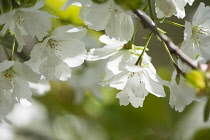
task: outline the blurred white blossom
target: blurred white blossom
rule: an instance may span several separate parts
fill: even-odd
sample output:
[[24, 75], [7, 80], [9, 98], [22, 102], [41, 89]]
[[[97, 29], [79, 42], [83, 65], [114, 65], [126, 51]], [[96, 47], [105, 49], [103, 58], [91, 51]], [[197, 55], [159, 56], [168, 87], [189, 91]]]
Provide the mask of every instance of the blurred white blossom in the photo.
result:
[[46, 140], [50, 140], [54, 138], [54, 136], [51, 128], [50, 123], [47, 117], [47, 112], [46, 108], [37, 102], [33, 101], [31, 106], [29, 107], [24, 107], [18, 104], [16, 104], [11, 112], [4, 118], [0, 124], [0, 133], [1, 131], [0, 139], [3, 140], [35, 140], [41, 139]]

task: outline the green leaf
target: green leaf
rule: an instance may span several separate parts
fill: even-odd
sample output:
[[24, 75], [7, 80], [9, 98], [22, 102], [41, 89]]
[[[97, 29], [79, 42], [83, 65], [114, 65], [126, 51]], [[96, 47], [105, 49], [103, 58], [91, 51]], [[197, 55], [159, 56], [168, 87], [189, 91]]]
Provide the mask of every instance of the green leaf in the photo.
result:
[[187, 74], [186, 73], [186, 78], [189, 84], [196, 88], [196, 89], [201, 90], [205, 88], [206, 86], [205, 80], [205, 76], [204, 76], [203, 72], [202, 72], [198, 70], [192, 70], [192, 71]]
[[115, 0], [116, 3], [120, 5], [125, 9], [132, 9], [133, 10], [138, 9], [145, 4], [145, 0]]

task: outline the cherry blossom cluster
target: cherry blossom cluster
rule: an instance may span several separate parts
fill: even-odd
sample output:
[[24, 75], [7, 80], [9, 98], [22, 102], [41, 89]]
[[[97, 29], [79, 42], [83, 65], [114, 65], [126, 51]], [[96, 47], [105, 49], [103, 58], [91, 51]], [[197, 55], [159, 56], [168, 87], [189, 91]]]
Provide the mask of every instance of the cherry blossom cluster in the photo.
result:
[[[101, 4], [95, 3], [90, 0], [68, 0], [61, 9], [65, 10], [71, 5], [75, 5], [81, 7], [79, 17], [87, 25], [87, 29], [84, 27], [76, 27], [72, 25], [68, 25], [62, 26], [52, 29], [51, 19], [57, 17], [39, 9], [45, 5], [45, 0], [38, 0], [34, 6], [30, 7], [18, 7], [0, 15], [0, 24], [2, 28], [0, 32], [0, 37], [10, 34], [14, 40], [10, 55], [0, 62], [0, 116], [4, 116], [11, 110], [15, 103], [19, 102], [24, 105], [30, 105], [33, 83], [40, 83], [42, 79], [49, 80], [53, 80], [68, 81], [73, 87], [77, 88], [76, 94], [81, 94], [85, 89], [89, 88], [94, 95], [99, 96], [99, 85], [108, 85], [121, 91], [115, 96], [119, 99], [120, 105], [128, 105], [130, 102], [134, 108], [142, 107], [145, 99], [149, 93], [159, 97], [166, 97], [164, 86], [169, 87], [170, 91], [170, 105], [180, 112], [184, 110], [185, 106], [189, 104], [194, 100], [199, 101], [205, 100], [207, 98], [198, 98], [196, 95], [196, 89], [188, 85], [185, 76], [181, 74], [175, 69], [170, 82], [162, 79], [158, 75], [155, 68], [151, 62], [151, 58], [147, 53], [148, 44], [153, 34], [150, 33], [144, 46], [137, 46], [133, 44], [135, 35], [134, 20], [138, 20], [132, 10], [126, 10], [116, 4], [114, 0], [108, 0]], [[201, 2], [191, 21], [186, 21], [184, 28], [184, 37], [181, 50], [196, 62], [205, 62], [210, 59], [210, 7]], [[155, 0], [155, 10], [157, 18], [168, 18], [174, 15], [181, 19], [185, 17], [185, 7], [187, 4], [192, 5], [195, 0]], [[103, 45], [103, 47], [95, 48], [88, 48], [84, 41], [88, 29], [99, 31], [104, 31], [105, 34], [100, 36], [99, 40]], [[23, 51], [26, 46], [26, 35], [39, 40], [33, 47], [30, 53], [30, 59], [26, 61], [19, 59], [14, 59], [13, 54], [15, 49], [19, 52]], [[92, 66], [79, 76], [75, 77], [76, 73], [72, 72], [72, 68], [78, 67], [84, 63], [95, 63], [91, 61], [99, 61], [103, 63], [96, 67]], [[184, 74], [188, 72], [192, 69], [178, 58], [177, 65]], [[143, 13], [148, 20], [155, 26], [155, 21], [148, 16], [144, 11], [138, 10]], [[101, 76], [105, 71], [105, 75], [101, 81]], [[107, 59], [106, 63], [101, 60]]]

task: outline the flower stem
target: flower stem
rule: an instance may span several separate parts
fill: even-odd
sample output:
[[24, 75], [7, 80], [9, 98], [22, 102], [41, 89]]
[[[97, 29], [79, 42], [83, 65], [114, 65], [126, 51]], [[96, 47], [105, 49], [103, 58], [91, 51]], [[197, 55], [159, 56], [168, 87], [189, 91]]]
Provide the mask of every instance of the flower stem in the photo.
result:
[[141, 22], [139, 20], [136, 26], [131, 40], [132, 44], [134, 43], [135, 37]]
[[10, 55], [9, 60], [12, 60], [14, 53], [15, 49], [15, 45], [16, 39], [15, 34], [13, 37], [13, 41], [11, 50], [11, 54]]
[[136, 65], [140, 65], [140, 67], [143, 60], [143, 56], [146, 51], [146, 50], [151, 39], [153, 33], [151, 32], [149, 35], [148, 39], [141, 54], [135, 64]]
[[177, 72], [182, 74], [183, 76], [185, 74], [179, 67], [175, 62], [169, 50], [164, 41], [160, 41], [162, 42], [167, 53], [174, 67], [177, 71]]
[[141, 22], [139, 20], [134, 30], [133, 36], [132, 37], [130, 41], [128, 41], [128, 42], [125, 46], [125, 48], [130, 49], [132, 48], [132, 44], [134, 43], [135, 37]]
[[173, 25], [174, 25], [181, 28], [185, 28], [185, 26], [178, 23], [166, 20], [163, 20], [163, 22]]
[[192, 59], [179, 49], [179, 47], [175, 45], [171, 39], [167, 36], [165, 34], [161, 33], [157, 30], [157, 27], [150, 23], [143, 13], [139, 10], [140, 11], [134, 10], [133, 11], [136, 15], [142, 22], [145, 28], [148, 28], [154, 33], [158, 36], [159, 36], [161, 40], [163, 40], [170, 50], [171, 55], [172, 53], [178, 55], [180, 59], [192, 68], [194, 69], [198, 69], [198, 63], [196, 62]]

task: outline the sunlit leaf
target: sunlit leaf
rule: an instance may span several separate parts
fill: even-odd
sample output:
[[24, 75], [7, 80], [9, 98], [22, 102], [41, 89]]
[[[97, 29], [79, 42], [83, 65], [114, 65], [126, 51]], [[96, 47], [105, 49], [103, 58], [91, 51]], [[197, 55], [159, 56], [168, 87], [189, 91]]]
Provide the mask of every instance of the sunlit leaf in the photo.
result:
[[206, 86], [205, 81], [205, 77], [203, 73], [201, 71], [197, 70], [192, 70], [192, 71], [187, 74], [186, 73], [186, 78], [189, 84], [196, 88], [201, 90], [205, 88]]

